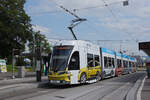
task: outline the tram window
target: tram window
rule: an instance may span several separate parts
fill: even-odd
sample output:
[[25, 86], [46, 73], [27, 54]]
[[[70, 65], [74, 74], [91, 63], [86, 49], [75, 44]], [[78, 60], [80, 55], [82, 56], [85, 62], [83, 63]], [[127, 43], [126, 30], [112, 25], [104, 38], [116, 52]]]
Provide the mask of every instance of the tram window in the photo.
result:
[[95, 62], [95, 66], [99, 66], [100, 64], [99, 60], [99, 56], [98, 55], [94, 55]]
[[108, 66], [108, 62], [107, 57], [104, 57], [104, 67], [107, 68]]
[[112, 58], [112, 65], [114, 69], [115, 67], [114, 62], [114, 58]]
[[133, 68], [134, 67], [134, 63], [132, 63]]
[[117, 59], [117, 63], [118, 69], [120, 67], [120, 63], [119, 59]]
[[126, 61], [126, 67], [130, 66], [128, 65], [128, 61]]
[[119, 59], [120, 63], [120, 67], [122, 67], [122, 61], [120, 60]]
[[119, 69], [121, 66], [121, 60], [119, 59], [117, 59], [117, 65]]
[[131, 66], [135, 67], [136, 65], [136, 63], [132, 63], [134, 64]]
[[132, 65], [130, 61], [129, 63], [129, 67], [132, 67]]
[[108, 57], [108, 63], [109, 67], [112, 67], [112, 62], [110, 57]]
[[70, 61], [68, 68], [68, 70], [79, 70], [80, 68], [80, 63], [79, 56], [79, 52], [77, 51], [73, 53], [71, 58]]
[[126, 69], [127, 67], [127, 61], [123, 61], [123, 64]]
[[125, 67], [125, 61], [123, 61], [123, 67]]
[[93, 56], [92, 54], [87, 54], [87, 61], [88, 67], [94, 67], [94, 63]]

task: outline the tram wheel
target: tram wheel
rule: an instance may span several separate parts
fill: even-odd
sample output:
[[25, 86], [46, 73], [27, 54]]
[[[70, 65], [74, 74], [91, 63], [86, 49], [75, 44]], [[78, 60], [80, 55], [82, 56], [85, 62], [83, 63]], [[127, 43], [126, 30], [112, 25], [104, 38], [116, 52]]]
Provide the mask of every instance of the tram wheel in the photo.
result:
[[80, 83], [83, 83], [81, 84], [86, 83], [86, 80], [87, 78], [85, 73], [82, 73], [80, 79]]
[[96, 80], [99, 81], [102, 79], [100, 74], [99, 73], [98, 71], [96, 75]]

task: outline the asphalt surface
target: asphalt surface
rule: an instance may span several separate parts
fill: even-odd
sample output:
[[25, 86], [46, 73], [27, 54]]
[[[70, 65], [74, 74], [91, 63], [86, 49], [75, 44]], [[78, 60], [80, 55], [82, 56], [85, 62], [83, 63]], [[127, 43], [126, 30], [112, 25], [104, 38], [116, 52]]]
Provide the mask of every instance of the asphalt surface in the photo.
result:
[[[136, 72], [138, 73], [134, 73], [118, 77], [106, 79], [101, 81], [97, 83], [81, 85], [75, 85], [57, 86], [50, 85], [47, 83], [43, 83], [43, 85], [39, 86], [34, 86], [35, 83], [29, 84], [31, 83], [21, 83], [17, 85], [15, 84], [13, 84], [13, 86], [3, 88], [2, 86], [0, 89], [0, 100], [136, 100], [136, 94], [138, 87], [139, 89], [140, 82], [136, 80], [142, 80], [145, 76], [146, 74], [143, 72]], [[133, 99], [128, 99], [130, 98], [135, 98]], [[139, 84], [139, 85], [135, 85], [138, 84]]]

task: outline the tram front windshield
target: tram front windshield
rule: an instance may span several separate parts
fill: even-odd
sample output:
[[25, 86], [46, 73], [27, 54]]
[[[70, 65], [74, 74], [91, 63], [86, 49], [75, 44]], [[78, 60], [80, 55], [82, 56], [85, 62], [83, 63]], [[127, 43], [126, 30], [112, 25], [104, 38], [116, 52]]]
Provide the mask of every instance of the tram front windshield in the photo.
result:
[[56, 72], [59, 71], [64, 71], [66, 69], [69, 57], [73, 48], [73, 46], [58, 46], [54, 47], [52, 56], [51, 69], [51, 70]]

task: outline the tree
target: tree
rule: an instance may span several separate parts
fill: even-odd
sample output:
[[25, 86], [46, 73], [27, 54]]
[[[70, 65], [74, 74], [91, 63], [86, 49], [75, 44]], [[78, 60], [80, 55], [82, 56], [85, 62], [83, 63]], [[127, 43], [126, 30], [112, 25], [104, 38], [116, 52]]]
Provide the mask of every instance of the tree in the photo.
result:
[[[29, 49], [31, 53], [33, 51], [33, 45], [35, 46], [36, 49], [39, 46], [41, 47], [41, 52], [48, 54], [51, 52], [50, 46], [48, 40], [47, 41], [45, 35], [40, 34], [40, 31], [36, 32], [33, 33], [34, 36], [32, 36], [33, 38], [32, 41], [29, 44], [28, 46], [29, 46]], [[35, 39], [34, 38], [35, 38]], [[34, 41], [35, 40], [35, 41]]]
[[4, 58], [5, 57], [11, 56], [13, 48], [22, 50], [23, 52], [25, 48], [25, 44], [27, 41], [31, 41], [32, 37], [32, 25], [30, 23], [30, 17], [25, 13], [24, 6], [26, 0], [0, 0], [0, 49], [0, 57]]

